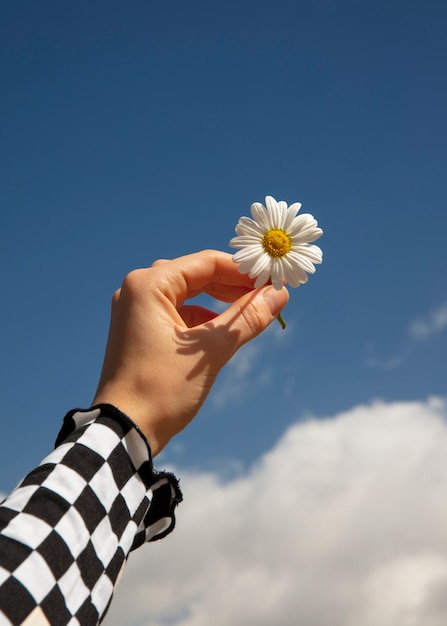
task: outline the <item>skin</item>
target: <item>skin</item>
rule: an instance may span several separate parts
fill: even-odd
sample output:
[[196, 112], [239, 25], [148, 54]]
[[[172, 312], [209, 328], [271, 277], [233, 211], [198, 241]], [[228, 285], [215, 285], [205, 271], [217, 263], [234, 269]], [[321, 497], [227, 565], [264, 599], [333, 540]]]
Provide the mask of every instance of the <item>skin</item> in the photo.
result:
[[[230, 254], [209, 250], [167, 261], [159, 260], [149, 268], [135, 270], [126, 276], [121, 287], [113, 295], [110, 329], [100, 381], [93, 402], [113, 404], [133, 419], [146, 436], [151, 446], [153, 456], [157, 455], [175, 435], [188, 425], [201, 407], [220, 371], [240, 347], [258, 335], [269, 326], [287, 302], [289, 294], [284, 287], [280, 292], [269, 286], [254, 290], [254, 280], [240, 274]], [[224, 313], [218, 314], [197, 305], [185, 305], [185, 301], [203, 293], [230, 304]]]

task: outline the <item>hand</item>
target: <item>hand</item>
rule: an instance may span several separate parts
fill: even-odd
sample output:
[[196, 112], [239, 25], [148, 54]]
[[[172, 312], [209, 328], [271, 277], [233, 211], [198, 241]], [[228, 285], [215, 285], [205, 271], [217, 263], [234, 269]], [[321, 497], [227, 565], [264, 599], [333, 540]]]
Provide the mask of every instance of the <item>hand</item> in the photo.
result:
[[[230, 254], [214, 251], [204, 251], [169, 261], [156, 261], [151, 268], [136, 270], [127, 275], [121, 287], [113, 296], [110, 330], [102, 372], [94, 403], [111, 403], [131, 417], [146, 435], [151, 446], [153, 456], [159, 453], [172, 437], [184, 428], [195, 416], [209, 392], [220, 370], [241, 346], [262, 332], [275, 318], [288, 300], [288, 290], [276, 291], [271, 285], [254, 290], [254, 281], [239, 273]], [[203, 292], [222, 301], [232, 303], [225, 312], [218, 314], [199, 306], [183, 304], [187, 299], [194, 297]]]

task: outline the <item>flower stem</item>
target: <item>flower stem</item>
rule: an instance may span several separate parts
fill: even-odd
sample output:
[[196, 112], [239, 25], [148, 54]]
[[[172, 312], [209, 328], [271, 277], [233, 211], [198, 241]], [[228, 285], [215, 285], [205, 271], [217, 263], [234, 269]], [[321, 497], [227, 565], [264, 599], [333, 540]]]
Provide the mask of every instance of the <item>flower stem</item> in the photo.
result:
[[286, 328], [286, 324], [283, 318], [282, 317], [281, 313], [279, 314], [278, 314], [277, 318], [276, 318], [280, 324], [283, 330]]

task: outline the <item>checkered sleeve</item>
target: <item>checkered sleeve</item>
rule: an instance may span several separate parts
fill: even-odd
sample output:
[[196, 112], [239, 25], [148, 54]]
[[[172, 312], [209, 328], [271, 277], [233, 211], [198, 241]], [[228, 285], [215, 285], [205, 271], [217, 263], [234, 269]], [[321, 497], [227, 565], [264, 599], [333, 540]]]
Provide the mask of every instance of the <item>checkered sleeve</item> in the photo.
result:
[[173, 529], [175, 522], [174, 511], [182, 496], [177, 480], [172, 474], [154, 470], [148, 442], [135, 424], [116, 408], [109, 405], [99, 405], [88, 410], [75, 410], [67, 414], [56, 442], [55, 450], [30, 472], [0, 506], [0, 625], [91, 625], [100, 623], [108, 608], [115, 587], [130, 551], [146, 542], [162, 538]]

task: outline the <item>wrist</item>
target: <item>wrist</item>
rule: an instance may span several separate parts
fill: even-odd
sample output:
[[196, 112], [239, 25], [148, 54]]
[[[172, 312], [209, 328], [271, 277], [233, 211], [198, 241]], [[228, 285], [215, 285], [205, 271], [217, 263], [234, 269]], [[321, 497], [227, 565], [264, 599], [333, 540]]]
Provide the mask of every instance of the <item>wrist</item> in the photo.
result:
[[162, 429], [156, 425], [156, 421], [148, 417], [147, 403], [143, 408], [142, 403], [128, 393], [121, 395], [116, 390], [113, 392], [102, 390], [96, 393], [92, 403], [92, 407], [99, 405], [108, 405], [124, 415], [137, 429], [142, 434], [149, 445], [151, 452], [152, 458], [156, 457], [168, 443], [171, 437], [162, 433]]

